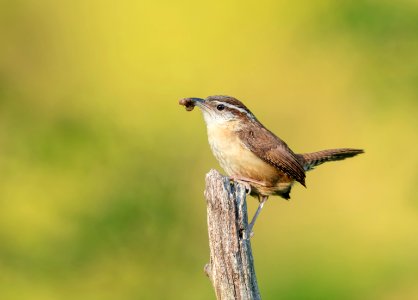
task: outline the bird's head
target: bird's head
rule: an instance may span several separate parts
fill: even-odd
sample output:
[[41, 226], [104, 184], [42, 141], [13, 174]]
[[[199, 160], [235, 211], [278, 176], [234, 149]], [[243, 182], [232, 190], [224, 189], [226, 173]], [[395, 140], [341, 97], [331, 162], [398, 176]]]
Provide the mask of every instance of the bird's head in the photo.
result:
[[216, 96], [210, 96], [205, 99], [197, 98], [185, 98], [180, 100], [178, 104], [185, 106], [188, 111], [191, 111], [196, 106], [201, 109], [205, 121], [207, 126], [218, 125], [224, 124], [232, 121], [236, 121], [255, 120], [255, 116], [251, 112], [243, 103], [238, 100], [234, 98], [229, 96], [218, 95]]

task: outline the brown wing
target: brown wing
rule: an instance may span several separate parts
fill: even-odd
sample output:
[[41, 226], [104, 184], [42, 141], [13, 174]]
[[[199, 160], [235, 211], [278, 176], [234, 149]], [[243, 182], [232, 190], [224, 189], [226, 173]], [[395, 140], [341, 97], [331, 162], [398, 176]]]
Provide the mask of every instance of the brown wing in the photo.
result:
[[238, 132], [241, 140], [251, 151], [263, 160], [284, 172], [295, 180], [299, 182], [305, 187], [305, 172], [303, 167], [297, 157], [287, 145], [287, 144], [260, 124], [253, 123], [249, 126], [247, 126]]

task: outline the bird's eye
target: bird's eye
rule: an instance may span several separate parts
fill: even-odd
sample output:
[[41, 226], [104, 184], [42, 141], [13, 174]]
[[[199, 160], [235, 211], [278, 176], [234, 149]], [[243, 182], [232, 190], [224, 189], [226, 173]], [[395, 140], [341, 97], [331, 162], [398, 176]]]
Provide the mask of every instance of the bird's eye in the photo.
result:
[[217, 110], [221, 111], [224, 110], [225, 106], [223, 104], [219, 104], [218, 106], [217, 104]]

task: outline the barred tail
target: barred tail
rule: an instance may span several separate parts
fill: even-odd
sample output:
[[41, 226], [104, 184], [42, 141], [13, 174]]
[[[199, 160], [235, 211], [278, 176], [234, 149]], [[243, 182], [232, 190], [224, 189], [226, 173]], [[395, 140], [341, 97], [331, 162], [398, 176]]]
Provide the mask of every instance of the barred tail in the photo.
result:
[[359, 154], [364, 153], [364, 151], [360, 149], [342, 148], [340, 149], [332, 149], [315, 152], [311, 153], [299, 154], [302, 159], [302, 161], [305, 171], [308, 171], [313, 169], [317, 166], [325, 162], [330, 161], [336, 161], [355, 156]]

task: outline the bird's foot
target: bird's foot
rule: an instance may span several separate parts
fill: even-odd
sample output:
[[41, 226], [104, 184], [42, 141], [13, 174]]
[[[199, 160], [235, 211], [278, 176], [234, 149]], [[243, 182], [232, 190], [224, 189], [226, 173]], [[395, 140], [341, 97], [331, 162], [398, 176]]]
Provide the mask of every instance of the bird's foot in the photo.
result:
[[243, 184], [244, 185], [246, 190], [246, 194], [249, 195], [251, 194], [251, 185], [247, 182], [243, 181], [239, 181], [238, 179], [238, 182]]
[[253, 232], [251, 228], [249, 228], [248, 231], [248, 239], [251, 239], [254, 235], [254, 230]]
[[246, 192], [247, 195], [251, 194], [251, 186], [248, 180], [245, 180], [240, 177], [235, 176], [231, 176], [228, 178], [232, 181], [233, 181], [243, 184], [245, 186]]

